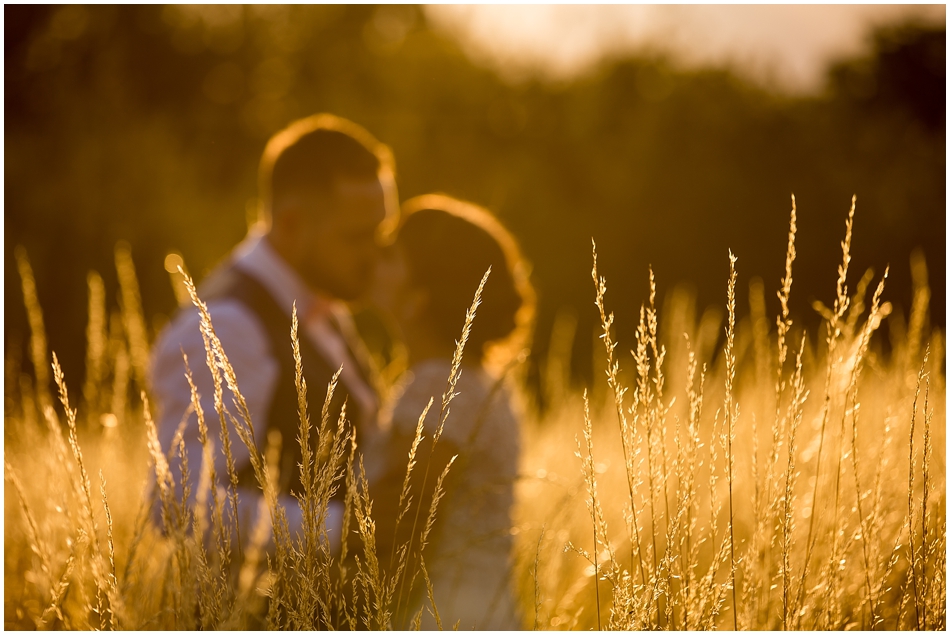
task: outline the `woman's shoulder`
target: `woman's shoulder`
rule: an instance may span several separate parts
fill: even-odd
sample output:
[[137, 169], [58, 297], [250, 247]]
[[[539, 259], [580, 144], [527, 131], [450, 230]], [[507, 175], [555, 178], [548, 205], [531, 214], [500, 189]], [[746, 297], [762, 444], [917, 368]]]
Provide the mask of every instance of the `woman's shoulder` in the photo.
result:
[[[458, 443], [485, 426], [517, 426], [517, 421], [510, 403], [510, 395], [504, 382], [493, 377], [479, 367], [463, 366], [460, 370], [455, 387], [455, 394], [449, 406], [450, 410], [444, 433]], [[434, 359], [422, 362], [412, 367], [403, 378], [391, 397], [392, 425], [401, 428], [414, 428], [427, 404], [432, 399], [432, 406], [426, 420], [426, 428], [432, 430], [437, 426], [443, 395], [446, 391], [451, 370], [451, 360]]]

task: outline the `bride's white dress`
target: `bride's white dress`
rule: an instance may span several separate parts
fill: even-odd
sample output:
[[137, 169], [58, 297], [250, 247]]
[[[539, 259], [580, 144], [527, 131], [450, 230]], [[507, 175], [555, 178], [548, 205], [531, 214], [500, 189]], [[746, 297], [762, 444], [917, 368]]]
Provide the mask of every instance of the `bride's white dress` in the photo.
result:
[[[444, 628], [451, 629], [458, 623], [458, 629], [516, 630], [522, 627], [512, 588], [512, 557], [511, 512], [520, 451], [519, 420], [513, 412], [509, 392], [481, 369], [464, 367], [459, 378], [442, 437], [457, 446], [459, 455], [450, 472], [450, 487], [438, 507], [439, 528], [434, 540], [425, 549], [423, 554], [433, 585], [435, 602]], [[413, 367], [407, 375], [392, 407], [391, 426], [402, 434], [411, 436], [430, 397], [435, 400], [425, 423], [426, 438], [430, 439], [438, 424], [439, 406], [450, 370], [450, 360], [426, 360]], [[424, 609], [422, 625], [424, 629], [436, 629], [435, 618]]]

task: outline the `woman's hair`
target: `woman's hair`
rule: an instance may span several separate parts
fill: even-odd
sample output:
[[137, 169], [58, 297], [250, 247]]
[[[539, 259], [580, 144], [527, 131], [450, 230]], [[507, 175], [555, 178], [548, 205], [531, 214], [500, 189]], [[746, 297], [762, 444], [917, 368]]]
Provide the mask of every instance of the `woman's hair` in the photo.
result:
[[491, 273], [485, 286], [468, 341], [467, 350], [476, 352], [480, 362], [485, 358], [487, 344], [504, 344], [514, 352], [526, 345], [534, 319], [535, 295], [529, 280], [528, 266], [513, 237], [489, 211], [477, 205], [438, 194], [430, 194], [411, 199], [403, 205], [401, 218], [394, 241], [401, 248], [407, 262], [411, 284], [427, 292], [429, 315], [439, 337], [451, 342], [459, 339], [466, 314], [483, 275], [491, 266]]

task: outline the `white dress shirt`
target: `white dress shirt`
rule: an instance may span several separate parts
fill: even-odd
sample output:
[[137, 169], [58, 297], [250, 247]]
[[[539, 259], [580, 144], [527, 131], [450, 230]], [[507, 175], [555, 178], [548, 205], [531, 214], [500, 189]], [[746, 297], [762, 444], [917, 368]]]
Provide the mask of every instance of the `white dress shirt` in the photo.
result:
[[[444, 624], [456, 624], [460, 630], [516, 630], [523, 627], [514, 591], [512, 522], [511, 518], [521, 445], [520, 421], [508, 390], [480, 368], [466, 366], [458, 378], [455, 397], [441, 437], [457, 447], [458, 459], [451, 468], [449, 481], [437, 511], [438, 527], [426, 548], [425, 560], [431, 582], [433, 597]], [[430, 398], [439, 399], [451, 370], [451, 359], [424, 360], [412, 367], [392, 398], [391, 426], [405, 437], [414, 435], [418, 420]], [[440, 424], [437, 405], [429, 411], [424, 423], [427, 436], [433, 434]], [[438, 627], [431, 613], [423, 611], [421, 626], [423, 630], [432, 630]], [[411, 616], [429, 602], [419, 597], [420, 604], [406, 611]]]
[[[331, 315], [340, 323], [350, 319], [344, 303], [314, 294], [294, 270], [277, 254], [262, 234], [253, 231], [233, 250], [229, 263], [260, 282], [289, 317], [295, 301], [303, 335], [307, 337], [333, 368], [343, 367], [340, 380], [365, 414], [369, 436], [374, 437], [378, 401], [375, 392], [362, 378], [342, 336], [330, 323]], [[214, 465], [219, 488], [227, 484], [227, 465], [219, 439], [220, 423], [215, 410], [213, 380], [208, 368], [197, 309], [181, 310], [162, 333], [152, 351], [151, 389], [158, 408], [158, 436], [164, 452], [168, 452], [191, 401], [182, 354], [186, 354], [207, 424], [210, 438], [214, 440]], [[266, 442], [267, 418], [278, 377], [278, 362], [271, 356], [269, 337], [253, 311], [234, 298], [208, 301], [208, 308], [215, 331], [228, 357], [251, 416], [257, 446], [262, 449]], [[202, 452], [196, 415], [191, 412], [182, 430], [192, 482], [192, 504], [201, 470]], [[262, 496], [259, 490], [241, 490], [238, 508], [242, 528], [251, 528], [256, 520]], [[331, 545], [338, 549], [343, 517], [343, 505], [331, 500], [327, 523]], [[295, 498], [282, 494], [279, 502], [284, 506], [291, 532], [298, 531], [302, 525], [302, 513]], [[250, 452], [231, 429], [231, 452], [238, 472], [250, 462]], [[181, 487], [176, 450], [171, 458], [177, 488]], [[225, 385], [223, 403], [233, 414], [232, 395]], [[307, 386], [311, 395], [321, 395], [326, 386]], [[319, 412], [310, 412], [312, 420], [319, 419]], [[283, 443], [295, 443], [297, 439], [283, 439]]]

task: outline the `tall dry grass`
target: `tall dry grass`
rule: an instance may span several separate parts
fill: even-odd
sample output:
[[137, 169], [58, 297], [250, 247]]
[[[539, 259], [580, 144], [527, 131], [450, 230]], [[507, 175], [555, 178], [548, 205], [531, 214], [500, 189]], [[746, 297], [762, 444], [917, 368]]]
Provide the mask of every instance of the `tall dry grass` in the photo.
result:
[[[708, 629], [944, 629], [946, 624], [946, 577], [945, 456], [933, 447], [945, 448], [944, 341], [941, 332], [924, 330], [929, 296], [922, 259], [913, 256], [915, 294], [908, 325], [885, 356], [873, 335], [894, 309], [886, 300], [887, 268], [879, 277], [867, 271], [851, 291], [850, 253], [855, 221], [854, 201], [847, 217], [833, 305], [815, 305], [825, 322], [818, 339], [792, 323], [793, 277], [797, 220], [793, 198], [783, 279], [777, 281], [780, 312], [769, 329], [762, 282], [751, 282], [749, 318], [740, 322], [734, 293], [741, 278], [741, 260], [729, 253], [725, 319], [709, 311], [698, 321], [687, 297], [671, 294], [660, 329], [653, 271], [649, 271], [649, 303], [644, 305], [629, 357], [619, 354], [606, 299], [607, 281], [598, 273], [595, 247], [593, 277], [603, 345], [597, 364], [604, 372], [606, 391], [562, 396], [551, 416], [530, 418], [518, 507], [519, 581], [524, 608], [540, 628]], [[580, 427], [584, 431], [575, 465], [565, 466], [565, 450]], [[563, 369], [566, 359], [547, 362]], [[575, 557], [562, 556], [565, 544]]]
[[[649, 301], [642, 306], [633, 343], [617, 343], [606, 282], [593, 252], [594, 301], [603, 345], [597, 364], [605, 373], [587, 392], [569, 390], [570, 342], [577, 322], [566, 313], [559, 318], [544, 372], [548, 411], [528, 407], [515, 519], [517, 588], [527, 627], [654, 629], [946, 629], [945, 387], [943, 335], [927, 328], [929, 293], [922, 257], [911, 257], [916, 294], [906, 323], [886, 300], [886, 273], [867, 272], [855, 282], [849, 266], [856, 210], [848, 212], [832, 306], [816, 305], [826, 324], [818, 335], [803, 331], [790, 316], [803, 310], [792, 294], [797, 220], [793, 198], [783, 278], [776, 282], [780, 310], [774, 321], [766, 316], [765, 282], [751, 281], [748, 317], [735, 300], [743, 262], [729, 253], [724, 310], [697, 316], [689, 298], [674, 290], [661, 310], [656, 305], [659, 283], [648, 271]], [[26, 252], [16, 253], [31, 330], [29, 374], [12, 354], [6, 361], [5, 490], [5, 626], [9, 628], [132, 629], [186, 628], [377, 629], [418, 626], [424, 609], [443, 627], [424, 560], [449, 467], [428, 470], [440, 434], [424, 440], [421, 416], [401, 486], [392, 488], [396, 522], [377, 522], [357, 440], [329, 407], [337, 376], [328, 384], [321, 413], [308, 412], [308, 391], [300, 365], [296, 315], [287, 341], [295, 350], [300, 427], [296, 440], [271, 435], [265, 448], [255, 447], [252, 420], [210, 315], [183, 269], [184, 286], [201, 316], [206, 359], [183, 361], [190, 380], [190, 365], [207, 363], [213, 378], [215, 412], [204, 412], [192, 382], [192, 403], [203, 448], [200, 464], [185, 455], [180, 434], [170, 447], [160, 447], [144, 383], [149, 340], [128, 247], [115, 252], [120, 284], [117, 310], [109, 311], [101, 278], [90, 273], [86, 376], [77, 405], [47, 340]], [[300, 443], [303, 531], [293, 535], [277, 498], [280, 447]], [[231, 447], [246, 444], [262, 496], [260, 522], [245, 528], [234, 512], [239, 494]], [[448, 419], [468, 332], [476, 326], [481, 286], [468, 312], [440, 407], [440, 429]], [[333, 552], [325, 527], [329, 499], [342, 487], [347, 502], [342, 553]], [[875, 334], [883, 319], [891, 319], [892, 350], [885, 356]], [[175, 478], [168, 463], [177, 454], [185, 472], [200, 470], [195, 478]], [[149, 518], [154, 499], [161, 505], [164, 533]], [[229, 457], [224, 474], [216, 473], [211, 458], [218, 451]], [[424, 608], [408, 615], [411, 596], [429, 598]]]
[[[46, 340], [29, 261], [21, 249], [16, 253], [32, 330], [31, 351], [36, 377], [22, 376], [20, 396], [6, 395], [19, 409], [7, 412], [5, 620], [13, 628], [142, 629], [269, 628], [303, 630], [334, 628], [392, 629], [396, 611], [424, 582], [436, 613], [423, 557], [452, 462], [431, 476], [427, 460], [422, 485], [413, 487], [411, 478], [422, 439], [422, 413], [398, 507], [400, 522], [414, 500], [430, 500], [425, 516], [417, 504], [409, 539], [404, 545], [392, 540], [393, 554], [377, 554], [372, 502], [356, 439], [346, 424], [346, 405], [336, 418], [329, 410], [340, 372], [328, 384], [318, 424], [312, 425], [299, 345], [296, 307], [287, 341], [294, 353], [300, 423], [298, 439], [284, 440], [272, 432], [264, 449], [256, 447], [252, 418], [207, 307], [190, 278], [180, 269], [187, 291], [200, 316], [200, 327], [213, 384], [215, 413], [204, 413], [187, 356], [182, 357], [203, 452], [198, 479], [193, 478], [180, 427], [169, 448], [161, 448], [145, 390], [136, 401], [128, 399], [131, 378], [138, 389], [145, 386], [148, 344], [134, 270], [127, 247], [116, 248], [121, 312], [113, 316], [110, 346], [105, 345], [102, 278], [91, 273], [88, 360], [90, 371], [84, 386], [85, 426], [81, 430], [60, 365], [52, 352], [52, 370], [64, 416], [54, 411], [48, 387]], [[292, 533], [277, 494], [280, 449], [283, 442], [300, 443], [302, 492], [294, 492], [304, 516], [301, 532]], [[238, 481], [232, 447], [235, 442], [245, 444], [262, 497], [256, 526], [243, 528], [237, 515]], [[486, 273], [467, 313], [441, 404], [440, 425], [427, 450], [433, 451], [449, 415], [465, 347], [487, 277]], [[356, 533], [359, 541], [343, 540], [341, 554], [332, 552], [326, 526], [330, 498], [340, 487], [346, 488], [344, 534]], [[149, 523], [149, 511], [158, 498], [163, 531]], [[219, 450], [226, 458], [226, 474], [216, 474], [212, 457]], [[88, 469], [98, 465], [100, 497], [95, 497]], [[106, 491], [107, 480], [123, 484], [118, 501]], [[182, 465], [178, 479], [168, 465], [176, 453]], [[353, 544], [360, 550], [355, 556], [346, 552]], [[47, 427], [37, 425], [38, 410]], [[225, 387], [234, 398], [225, 402]], [[410, 621], [419, 624], [421, 610]]]

